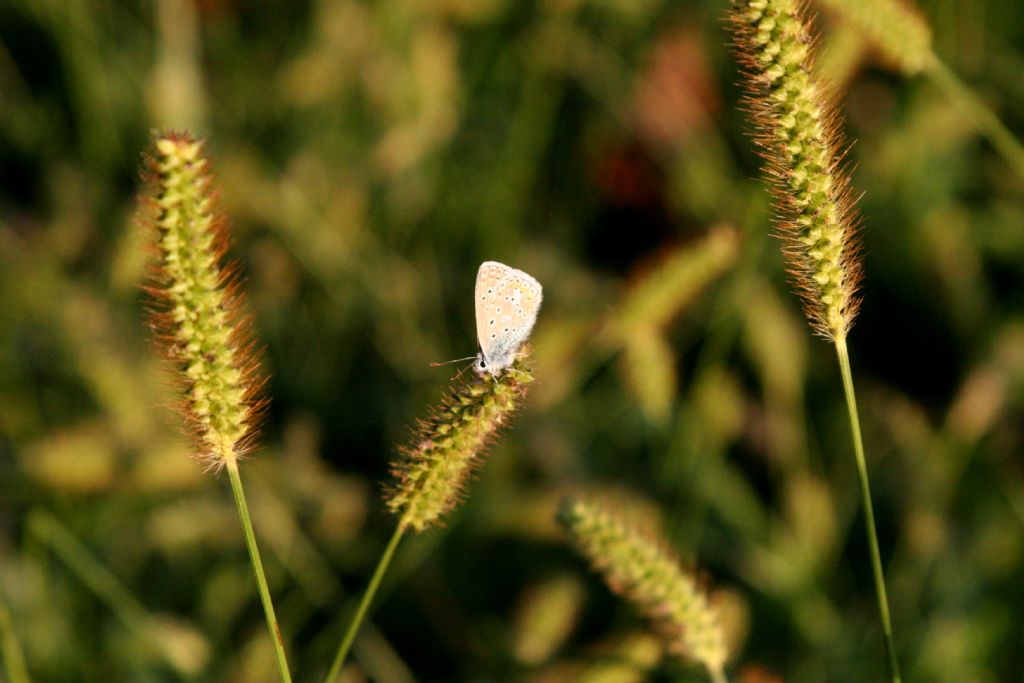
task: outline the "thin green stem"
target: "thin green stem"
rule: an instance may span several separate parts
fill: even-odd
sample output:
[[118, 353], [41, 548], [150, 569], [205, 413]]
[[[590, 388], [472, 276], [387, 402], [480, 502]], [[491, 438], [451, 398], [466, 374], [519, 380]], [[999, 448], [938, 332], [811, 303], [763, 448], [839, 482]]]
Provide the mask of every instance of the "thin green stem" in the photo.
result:
[[864, 512], [874, 580], [890, 674], [893, 683], [899, 683], [901, 679], [892, 632], [888, 600], [877, 537], [872, 500], [858, 412], [847, 347], [845, 338], [841, 337], [834, 340], [841, 372], [852, 435]]
[[0, 590], [0, 649], [7, 680], [11, 683], [31, 683], [24, 657], [19, 643], [14, 631], [11, 616], [7, 604], [6, 596]]
[[346, 657], [354, 641], [360, 626], [377, 591], [388, 566], [405, 531], [405, 525], [398, 524], [389, 542], [380, 559], [369, 584], [362, 598], [357, 610], [344, 635], [329, 671], [324, 679], [324, 683], [331, 683], [336, 680]]
[[936, 86], [943, 90], [952, 101], [956, 103], [1020, 177], [1024, 178], [1024, 146], [991, 110], [970, 90], [942, 60], [934, 56], [925, 72]]
[[273, 642], [281, 683], [292, 683], [283, 642], [263, 568], [237, 465], [237, 460], [233, 455], [225, 459], [232, 490], [241, 522], [269, 631]]

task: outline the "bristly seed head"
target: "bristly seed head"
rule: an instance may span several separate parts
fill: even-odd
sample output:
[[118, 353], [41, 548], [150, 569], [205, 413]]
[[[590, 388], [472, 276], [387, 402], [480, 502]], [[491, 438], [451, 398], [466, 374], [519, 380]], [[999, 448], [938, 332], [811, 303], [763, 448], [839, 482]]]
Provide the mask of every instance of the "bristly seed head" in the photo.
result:
[[468, 477], [481, 460], [482, 453], [525, 396], [528, 384], [534, 380], [528, 365], [530, 349], [525, 343], [520, 349], [512, 366], [496, 377], [486, 373], [474, 376], [451, 391], [435, 414], [421, 424], [416, 445], [403, 449], [391, 470], [396, 480], [386, 489], [386, 504], [399, 518], [399, 525], [419, 531], [439, 524], [443, 515], [457, 504]]
[[769, 163], [767, 174], [774, 191], [779, 233], [786, 242], [784, 250], [796, 288], [805, 303], [805, 310], [815, 330], [830, 340], [845, 339], [859, 306], [856, 291], [860, 276], [859, 255], [855, 237], [856, 218], [842, 165], [840, 122], [820, 84], [812, 76], [812, 42], [801, 0], [735, 0], [731, 17], [737, 50], [743, 66], [748, 95], [746, 100], [758, 129], [756, 139]]
[[153, 232], [156, 257], [146, 291], [151, 297], [151, 319], [158, 345], [179, 371], [184, 396], [180, 404], [199, 459], [213, 470], [223, 466], [228, 459], [240, 457], [250, 450], [264, 402], [258, 397], [263, 381], [251, 336], [249, 319], [241, 314], [235, 266], [222, 264], [227, 241], [224, 217], [216, 207], [216, 195], [201, 143], [186, 133], [157, 133], [153, 139], [154, 153], [147, 157], [142, 176], [150, 191], [142, 200], [143, 223]]
[[574, 546], [602, 575], [611, 590], [632, 602], [653, 622], [670, 652], [703, 664], [713, 675], [720, 674], [728, 658], [728, 645], [720, 614], [699, 587], [696, 579], [682, 570], [678, 560], [648, 531], [642, 531], [632, 524], [610, 503], [580, 498], [568, 498], [563, 501], [559, 513], [559, 521], [568, 533]]

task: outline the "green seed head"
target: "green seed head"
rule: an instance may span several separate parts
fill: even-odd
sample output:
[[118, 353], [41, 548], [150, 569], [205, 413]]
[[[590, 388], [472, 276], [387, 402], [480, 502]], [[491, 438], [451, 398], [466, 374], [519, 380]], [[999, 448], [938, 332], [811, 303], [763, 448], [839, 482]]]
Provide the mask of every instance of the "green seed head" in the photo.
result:
[[652, 535], [627, 522], [611, 505], [584, 499], [569, 498], [564, 500], [559, 513], [559, 520], [568, 533], [574, 546], [603, 576], [611, 590], [632, 602], [654, 623], [671, 653], [702, 663], [710, 672], [721, 672], [728, 657], [727, 641], [718, 611], [713, 607], [693, 576], [683, 572], [677, 559]]
[[857, 310], [856, 291], [860, 273], [853, 204], [849, 196], [847, 176], [841, 168], [839, 121], [819, 83], [812, 76], [811, 38], [800, 0], [736, 0], [731, 18], [737, 49], [745, 69], [744, 78], [749, 93], [747, 101], [758, 128], [758, 142], [770, 164], [767, 174], [773, 186], [779, 220], [779, 232], [785, 241], [784, 250], [797, 291], [805, 303], [805, 310], [815, 330], [831, 340], [845, 339]]
[[400, 519], [399, 525], [420, 531], [439, 524], [442, 516], [457, 504], [468, 476], [480, 461], [485, 448], [504, 424], [525, 396], [527, 385], [534, 380], [527, 363], [530, 347], [523, 345], [513, 365], [498, 376], [483, 373], [454, 388], [433, 416], [422, 423], [417, 444], [403, 450], [391, 469], [395, 479], [386, 492], [386, 504]]
[[154, 136], [155, 153], [147, 159], [144, 177], [151, 191], [144, 202], [145, 223], [154, 226], [155, 250], [158, 256], [151, 283], [145, 288], [153, 299], [152, 320], [158, 344], [175, 365], [183, 384], [182, 408], [200, 460], [212, 468], [222, 467], [228, 459], [238, 457], [249, 450], [262, 402], [258, 396], [262, 382], [247, 319], [241, 314], [233, 267], [221, 265], [227, 241], [223, 216], [215, 207], [215, 194], [201, 142], [187, 134], [163, 133]]

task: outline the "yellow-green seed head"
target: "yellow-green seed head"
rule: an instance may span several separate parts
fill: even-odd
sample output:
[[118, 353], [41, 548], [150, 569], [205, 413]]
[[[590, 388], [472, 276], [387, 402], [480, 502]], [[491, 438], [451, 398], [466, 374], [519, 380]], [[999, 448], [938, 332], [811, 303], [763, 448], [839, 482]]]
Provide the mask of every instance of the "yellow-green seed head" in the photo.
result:
[[637, 331], [659, 330], [665, 327], [706, 288], [733, 265], [739, 252], [739, 234], [733, 229], [725, 226], [716, 228], [699, 241], [668, 250], [655, 262], [636, 276], [620, 301], [610, 313], [602, 334], [602, 341], [619, 346]]
[[773, 187], [779, 219], [779, 232], [786, 242], [784, 249], [798, 294], [805, 301], [805, 310], [815, 330], [832, 341], [845, 338], [856, 313], [858, 301], [855, 295], [860, 273], [853, 206], [849, 196], [847, 176], [841, 168], [839, 120], [821, 86], [812, 75], [812, 42], [801, 0], [735, 0], [732, 18], [736, 47], [745, 70], [744, 79], [749, 93], [747, 101], [758, 128], [758, 142], [770, 164], [767, 174]]
[[433, 416], [421, 423], [417, 444], [404, 449], [391, 469], [395, 479], [386, 492], [386, 504], [399, 518], [399, 525], [419, 531], [440, 523], [442, 515], [455, 506], [460, 497], [466, 480], [480, 460], [485, 448], [525, 396], [528, 384], [534, 380], [528, 366], [529, 346], [523, 345], [513, 365], [497, 377], [486, 373], [477, 375], [453, 389]]
[[227, 241], [223, 215], [216, 209], [214, 188], [201, 142], [187, 134], [163, 133], [154, 136], [154, 154], [148, 158], [143, 174], [150, 191], [143, 201], [145, 223], [154, 228], [156, 260], [147, 291], [153, 299], [152, 320], [158, 344], [177, 369], [183, 385], [182, 407], [189, 432], [197, 446], [197, 457], [211, 468], [218, 468], [249, 450], [263, 402], [257, 396], [262, 383], [247, 319], [241, 315], [234, 268], [222, 264]]
[[676, 358], [673, 348], [662, 332], [657, 330], [639, 328], [627, 340], [620, 358], [620, 365], [625, 386], [632, 396], [636, 398], [642, 412], [654, 424], [664, 426], [668, 424], [676, 396], [678, 380], [676, 368]]
[[881, 55], [887, 61], [904, 74], [913, 75], [925, 69], [933, 58], [931, 30], [922, 15], [914, 8], [900, 0], [816, 0], [841, 20], [859, 31]]
[[703, 664], [710, 672], [721, 673], [728, 656], [726, 636], [718, 612], [699, 587], [696, 579], [682, 570], [678, 560], [650, 534], [627, 522], [611, 505], [584, 499], [569, 498], [564, 500], [559, 513], [559, 520], [568, 533], [574, 546], [603, 576], [611, 590], [632, 602], [653, 622], [664, 639], [670, 652]]

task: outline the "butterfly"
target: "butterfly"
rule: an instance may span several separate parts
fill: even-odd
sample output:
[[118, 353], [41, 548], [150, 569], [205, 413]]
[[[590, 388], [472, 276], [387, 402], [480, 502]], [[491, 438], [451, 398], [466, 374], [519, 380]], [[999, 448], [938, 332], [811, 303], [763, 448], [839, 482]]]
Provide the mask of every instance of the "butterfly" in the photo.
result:
[[473, 367], [478, 374], [490, 373], [495, 376], [499, 375], [513, 363], [522, 344], [528, 339], [536, 321], [542, 300], [542, 288], [538, 281], [527, 273], [495, 261], [487, 261], [481, 264], [477, 274], [474, 299], [479, 350]]

